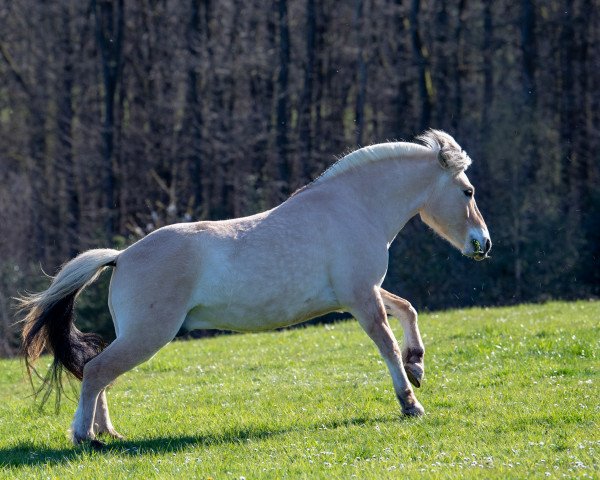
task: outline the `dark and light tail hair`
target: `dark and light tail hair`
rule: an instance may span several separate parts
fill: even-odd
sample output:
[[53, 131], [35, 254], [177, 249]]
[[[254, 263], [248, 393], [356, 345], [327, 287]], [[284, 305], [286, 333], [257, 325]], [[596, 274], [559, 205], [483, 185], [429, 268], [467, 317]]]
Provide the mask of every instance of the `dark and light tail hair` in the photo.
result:
[[[43, 380], [42, 386], [35, 390], [36, 395], [44, 391], [42, 405], [47, 401], [54, 389], [57, 393], [55, 406], [58, 410], [63, 389], [62, 380], [63, 368], [82, 381], [84, 365], [102, 351], [106, 345], [101, 336], [93, 333], [83, 333], [74, 326], [74, 311], [75, 301], [80, 292], [97, 278], [105, 266], [114, 266], [120, 251], [109, 249], [95, 249], [84, 252], [64, 265], [53, 280], [49, 288], [41, 293], [24, 295], [17, 299], [21, 311], [25, 312], [21, 351], [25, 361], [29, 377], [32, 382], [32, 372]], [[35, 362], [46, 349], [54, 355], [54, 360], [45, 376], [39, 375], [34, 366]]]

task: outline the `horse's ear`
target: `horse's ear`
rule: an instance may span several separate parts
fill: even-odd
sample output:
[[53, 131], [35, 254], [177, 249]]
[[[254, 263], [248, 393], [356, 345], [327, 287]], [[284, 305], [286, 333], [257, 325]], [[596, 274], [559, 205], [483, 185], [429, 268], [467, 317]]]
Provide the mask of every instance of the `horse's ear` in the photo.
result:
[[441, 148], [438, 152], [438, 160], [440, 164], [444, 169], [448, 169], [449, 165], [449, 163], [448, 152], [446, 152], [442, 149]]

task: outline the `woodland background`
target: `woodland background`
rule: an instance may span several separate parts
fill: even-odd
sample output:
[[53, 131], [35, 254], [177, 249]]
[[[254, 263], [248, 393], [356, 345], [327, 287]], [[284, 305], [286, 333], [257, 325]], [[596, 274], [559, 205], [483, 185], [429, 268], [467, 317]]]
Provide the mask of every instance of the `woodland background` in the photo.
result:
[[[387, 287], [412, 301], [417, 308], [437, 309], [458, 306], [503, 304], [559, 298], [597, 297], [600, 293], [600, 48], [600, 9], [594, 0], [500, 0], [492, 2], [432, 0], [219, 0], [62, 1], [0, 0], [0, 354], [13, 354], [18, 344], [12, 298], [20, 291], [45, 288], [40, 268], [53, 275], [58, 266], [80, 251], [94, 247], [124, 247], [158, 227], [174, 222], [244, 216], [273, 206], [319, 174], [340, 155], [359, 146], [395, 139], [407, 141], [430, 126], [451, 132], [475, 161], [469, 172], [494, 242], [491, 261], [476, 263], [466, 260], [416, 220], [409, 223], [391, 249]], [[80, 325], [111, 335], [105, 277], [80, 300]]]

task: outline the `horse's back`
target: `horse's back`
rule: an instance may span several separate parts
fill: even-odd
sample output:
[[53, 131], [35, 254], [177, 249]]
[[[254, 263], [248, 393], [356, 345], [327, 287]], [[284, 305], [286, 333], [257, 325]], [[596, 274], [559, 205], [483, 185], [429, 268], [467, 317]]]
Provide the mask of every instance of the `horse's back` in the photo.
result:
[[[117, 314], [119, 310], [143, 308], [139, 303], [161, 303], [177, 310], [185, 310], [186, 328], [221, 328], [237, 330], [261, 330], [292, 324], [317, 315], [342, 308], [338, 294], [339, 286], [355, 280], [342, 278], [362, 274], [369, 276], [368, 271], [374, 263], [382, 263], [384, 273], [387, 260], [385, 252], [381, 262], [374, 262], [367, 253], [370, 239], [364, 237], [365, 228], [352, 220], [352, 206], [336, 202], [330, 193], [308, 190], [300, 193], [275, 209], [239, 219], [178, 224], [159, 229], [130, 247], [119, 257], [113, 278], [111, 302]], [[132, 306], [132, 297], [139, 305]]]

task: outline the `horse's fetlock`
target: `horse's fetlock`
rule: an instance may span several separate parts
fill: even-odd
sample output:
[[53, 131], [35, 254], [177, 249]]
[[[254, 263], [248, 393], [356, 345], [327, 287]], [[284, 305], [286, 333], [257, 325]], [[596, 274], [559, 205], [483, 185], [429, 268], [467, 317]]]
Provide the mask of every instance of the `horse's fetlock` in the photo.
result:
[[396, 395], [403, 409], [408, 408], [415, 404], [416, 398], [412, 390], [409, 388], [401, 392], [397, 392]]
[[75, 430], [71, 430], [71, 438], [72, 442], [76, 445], [79, 445], [85, 442], [95, 440], [95, 435], [92, 430], [92, 432], [80, 433], [82, 432], [76, 432]]
[[419, 364], [423, 363], [425, 351], [423, 347], [410, 347], [405, 350], [404, 359], [405, 363], [415, 363]]
[[402, 408], [402, 413], [407, 416], [422, 416], [424, 413], [424, 409], [419, 402], [411, 389], [407, 389], [402, 392], [396, 394]]

